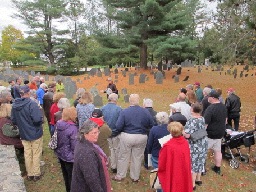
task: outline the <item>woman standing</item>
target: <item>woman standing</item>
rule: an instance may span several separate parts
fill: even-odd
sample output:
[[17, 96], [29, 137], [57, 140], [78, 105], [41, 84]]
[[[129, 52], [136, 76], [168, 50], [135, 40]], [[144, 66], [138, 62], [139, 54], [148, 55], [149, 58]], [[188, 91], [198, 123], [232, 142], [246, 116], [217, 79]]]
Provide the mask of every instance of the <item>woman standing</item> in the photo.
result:
[[107, 165], [107, 157], [99, 146], [95, 144], [98, 140], [99, 132], [98, 124], [88, 119], [83, 124], [79, 130], [79, 141], [75, 149], [74, 163], [72, 179], [71, 191], [74, 192], [111, 192], [111, 187]]
[[67, 192], [69, 192], [71, 187], [72, 172], [73, 168], [74, 157], [74, 153], [75, 147], [77, 143], [77, 138], [78, 128], [75, 123], [75, 121], [77, 117], [77, 113], [75, 108], [73, 107], [69, 107], [71, 108], [67, 108], [63, 109], [62, 115], [62, 119], [60, 120], [56, 123], [57, 133], [57, 148], [55, 149], [55, 153], [59, 159], [61, 165], [62, 173], [64, 178], [66, 189]]
[[195, 141], [193, 141], [189, 139], [191, 134], [201, 129], [205, 129], [205, 123], [204, 119], [201, 115], [202, 109], [202, 105], [197, 102], [191, 106], [191, 110], [192, 118], [188, 120], [185, 126], [185, 133], [184, 135], [186, 139], [187, 137], [190, 145], [191, 160], [192, 166], [192, 173], [193, 187], [194, 191], [196, 188], [195, 184], [200, 185], [198, 186], [202, 185], [201, 177], [201, 173], [204, 169], [204, 165], [206, 160], [208, 143], [207, 141], [207, 137], [206, 136], [202, 138]]

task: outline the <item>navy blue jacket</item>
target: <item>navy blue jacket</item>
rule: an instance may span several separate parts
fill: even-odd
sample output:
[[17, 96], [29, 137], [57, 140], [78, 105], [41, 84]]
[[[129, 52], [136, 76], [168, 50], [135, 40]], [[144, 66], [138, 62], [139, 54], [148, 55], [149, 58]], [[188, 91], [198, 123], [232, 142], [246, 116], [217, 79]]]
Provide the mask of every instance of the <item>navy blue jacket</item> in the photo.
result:
[[150, 129], [153, 127], [154, 123], [153, 118], [150, 114], [148, 110], [139, 106], [131, 106], [121, 111], [117, 121], [116, 124], [116, 130], [113, 130], [112, 132], [112, 136], [117, 135], [122, 132], [128, 133], [131, 134], [148, 134]]
[[29, 98], [17, 98], [13, 104], [12, 106], [11, 117], [12, 123], [18, 126], [20, 132], [20, 136], [21, 140], [31, 141], [39, 139], [43, 134], [43, 130], [42, 126], [43, 122], [43, 115], [37, 103], [33, 101]]

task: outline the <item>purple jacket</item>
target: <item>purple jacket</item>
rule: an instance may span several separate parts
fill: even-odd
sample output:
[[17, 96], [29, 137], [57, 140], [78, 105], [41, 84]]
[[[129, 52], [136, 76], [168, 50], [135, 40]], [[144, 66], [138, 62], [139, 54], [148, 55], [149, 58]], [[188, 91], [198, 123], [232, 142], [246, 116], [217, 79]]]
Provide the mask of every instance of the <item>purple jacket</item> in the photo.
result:
[[55, 149], [55, 154], [62, 160], [68, 162], [74, 162], [74, 150], [77, 143], [77, 138], [78, 128], [75, 124], [75, 123], [71, 121], [66, 121], [60, 120], [56, 123], [57, 133], [57, 149]]

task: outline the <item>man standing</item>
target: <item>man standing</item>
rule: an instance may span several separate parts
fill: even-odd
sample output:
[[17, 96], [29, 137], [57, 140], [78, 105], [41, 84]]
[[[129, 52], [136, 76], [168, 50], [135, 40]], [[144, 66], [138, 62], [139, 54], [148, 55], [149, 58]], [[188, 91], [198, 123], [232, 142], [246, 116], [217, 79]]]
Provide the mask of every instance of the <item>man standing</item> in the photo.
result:
[[107, 97], [112, 93], [116, 93], [118, 96], [118, 91], [116, 86], [113, 82], [112, 78], [110, 77], [107, 78], [108, 84], [107, 89], [103, 92], [107, 93]]
[[205, 112], [205, 111], [210, 104], [208, 101], [208, 96], [212, 89], [208, 87], [206, 87], [203, 89], [203, 93], [204, 97], [201, 102], [202, 106], [203, 106], [202, 115], [203, 116]]
[[201, 102], [204, 96], [203, 97], [203, 92], [200, 86], [200, 83], [199, 82], [195, 82], [194, 84], [196, 97], [197, 97], [197, 101], [200, 102]]
[[13, 123], [19, 127], [20, 135], [21, 140], [24, 147], [24, 152], [25, 162], [27, 173], [27, 179], [36, 181], [40, 179], [41, 177], [40, 164], [40, 160], [42, 152], [43, 134], [43, 130], [42, 126], [43, 122], [43, 116], [41, 111], [39, 107], [36, 102], [32, 101], [30, 98], [30, 91], [29, 86], [25, 85], [20, 87], [20, 92], [21, 98], [16, 99], [12, 107], [11, 115], [11, 119]]
[[16, 83], [13, 87], [13, 91], [14, 99], [19, 98], [21, 98], [21, 96], [19, 92], [19, 89], [22, 82], [22, 77], [18, 77], [16, 80]]
[[229, 88], [227, 91], [228, 96], [225, 101], [225, 103], [227, 110], [228, 118], [227, 122], [232, 128], [232, 119], [234, 122], [234, 128], [237, 132], [239, 128], [240, 114], [241, 102], [239, 97], [235, 94], [235, 90], [233, 88]]
[[[122, 109], [121, 107], [117, 106], [118, 96], [117, 94], [113, 93], [111, 93], [108, 98], [108, 104], [107, 104], [101, 108], [101, 112], [102, 110], [104, 120], [111, 129], [112, 131], [115, 130], [116, 130], [116, 122]], [[119, 143], [119, 139], [116, 135], [116, 137], [113, 136], [108, 139], [108, 140], [110, 151], [110, 155], [111, 169], [113, 173], [117, 173], [117, 163], [118, 155]]]
[[140, 176], [141, 164], [143, 157], [143, 153], [145, 149], [147, 141], [147, 134], [149, 130], [154, 124], [153, 119], [148, 110], [139, 106], [139, 94], [131, 94], [129, 98], [130, 107], [127, 108], [121, 111], [118, 119], [116, 123], [116, 130], [113, 131], [113, 135], [121, 134], [118, 136], [120, 139], [120, 149], [118, 157], [117, 171], [117, 175], [112, 179], [118, 181], [119, 181], [126, 177], [128, 167], [130, 162], [130, 176], [133, 182], [138, 182]]
[[[179, 93], [177, 100], [178, 105], [179, 103], [180, 109], [181, 114], [185, 116], [188, 121], [191, 117], [191, 106], [190, 108], [189, 104], [186, 103], [186, 95], [183, 93]], [[172, 113], [171, 105], [173, 104], [170, 104], [170, 110]]]
[[208, 100], [211, 104], [206, 110], [204, 115], [207, 133], [208, 135], [208, 149], [212, 149], [214, 152], [214, 160], [215, 166], [211, 168], [214, 172], [220, 175], [221, 174], [221, 170], [220, 169], [222, 160], [221, 145], [221, 140], [223, 137], [225, 133], [226, 125], [226, 120], [227, 112], [226, 108], [224, 104], [220, 103], [219, 98], [219, 94], [214, 90], [213, 90], [209, 93], [208, 98]]

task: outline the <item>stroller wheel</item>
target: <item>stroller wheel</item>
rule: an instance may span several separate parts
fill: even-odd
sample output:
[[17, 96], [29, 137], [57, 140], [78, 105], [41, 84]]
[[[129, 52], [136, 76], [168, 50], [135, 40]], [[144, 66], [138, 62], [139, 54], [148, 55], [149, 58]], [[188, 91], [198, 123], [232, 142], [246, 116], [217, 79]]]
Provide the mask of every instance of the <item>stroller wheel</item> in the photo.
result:
[[234, 169], [237, 169], [239, 167], [239, 163], [236, 159], [232, 159], [231, 161], [230, 159], [230, 167]]
[[249, 163], [249, 157], [246, 155], [241, 155], [240, 158], [241, 162], [248, 163]]

